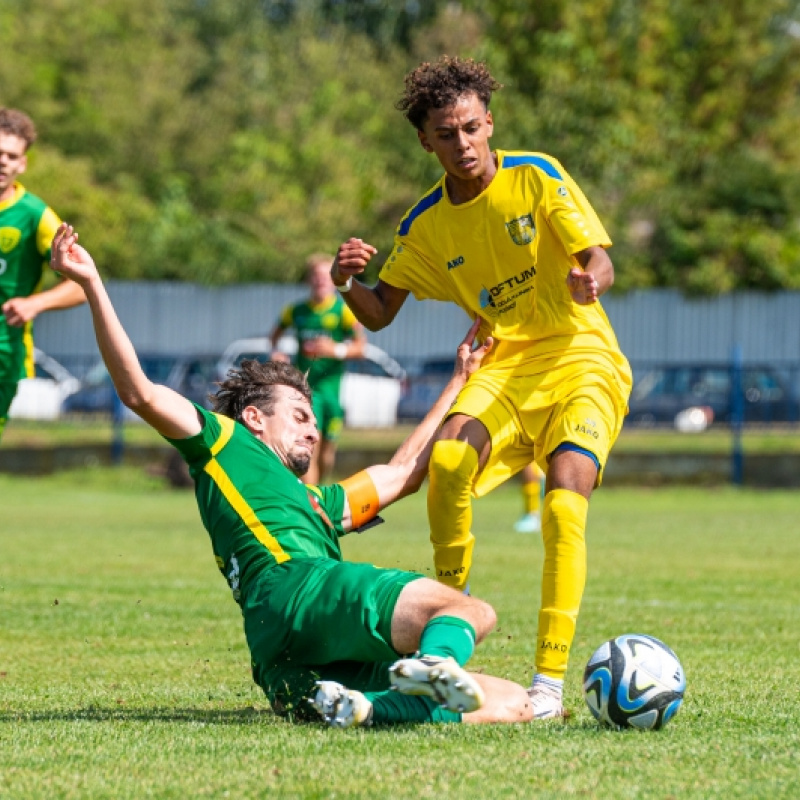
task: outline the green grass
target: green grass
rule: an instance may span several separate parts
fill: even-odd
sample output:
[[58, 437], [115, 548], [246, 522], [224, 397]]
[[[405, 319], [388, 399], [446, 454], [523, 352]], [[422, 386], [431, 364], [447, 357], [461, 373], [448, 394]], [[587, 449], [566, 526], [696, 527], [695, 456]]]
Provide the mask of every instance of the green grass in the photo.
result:
[[[338, 732], [315, 726], [293, 726], [274, 717], [250, 678], [239, 614], [216, 568], [190, 492], [169, 491], [144, 474], [127, 468], [61, 474], [41, 479], [0, 478], [3, 506], [0, 548], [0, 798], [75, 798], [208, 797], [375, 798], [792, 798], [798, 795], [800, 739], [800, 579], [799, 494], [730, 490], [600, 490], [591, 504], [589, 578], [565, 694], [574, 715], [570, 722], [512, 726], [425, 726]], [[476, 563], [471, 588], [497, 607], [501, 625], [475, 654], [474, 666], [527, 684], [530, 678], [541, 563], [541, 538], [509, 532], [522, 501], [510, 486], [476, 503]], [[679, 654], [689, 679], [686, 700], [678, 716], [660, 733], [619, 732], [598, 728], [582, 701], [579, 682], [584, 662], [602, 640], [623, 632], [646, 632], [663, 639]], [[429, 569], [424, 497], [419, 495], [387, 511], [388, 525], [345, 542], [348, 556], [389, 566]]]

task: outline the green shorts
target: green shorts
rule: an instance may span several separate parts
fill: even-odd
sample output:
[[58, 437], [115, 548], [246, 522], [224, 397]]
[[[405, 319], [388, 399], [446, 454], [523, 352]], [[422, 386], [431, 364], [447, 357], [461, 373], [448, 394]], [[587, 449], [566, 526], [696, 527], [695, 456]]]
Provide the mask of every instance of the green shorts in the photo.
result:
[[18, 382], [2, 382], [0, 385], [0, 435], [2, 435], [3, 429], [7, 420], [9, 410], [12, 402], [16, 394], [18, 386]]
[[317, 559], [294, 559], [271, 568], [247, 592], [243, 607], [245, 633], [252, 656], [254, 681], [264, 690], [277, 713], [299, 713], [302, 704], [312, 691], [316, 680], [334, 680], [359, 691], [378, 691], [389, 687], [388, 667], [401, 656], [391, 645], [391, 622], [398, 596], [407, 584], [423, 577], [417, 573], [321, 558]]
[[336, 441], [340, 435], [344, 422], [344, 413], [340, 400], [340, 379], [333, 381], [324, 381], [312, 388], [312, 408], [317, 421], [317, 427], [323, 439], [329, 441]]

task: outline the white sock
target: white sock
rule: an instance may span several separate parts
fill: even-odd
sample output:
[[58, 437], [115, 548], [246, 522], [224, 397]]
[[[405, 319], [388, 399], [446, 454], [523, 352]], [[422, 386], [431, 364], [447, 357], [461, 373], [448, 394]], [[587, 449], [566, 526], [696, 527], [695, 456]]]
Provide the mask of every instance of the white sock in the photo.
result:
[[552, 692], [556, 692], [560, 698], [563, 693], [563, 689], [564, 681], [561, 679], [557, 679], [546, 676], [540, 673], [535, 673], [532, 684], [532, 688], [540, 687], [549, 689]]

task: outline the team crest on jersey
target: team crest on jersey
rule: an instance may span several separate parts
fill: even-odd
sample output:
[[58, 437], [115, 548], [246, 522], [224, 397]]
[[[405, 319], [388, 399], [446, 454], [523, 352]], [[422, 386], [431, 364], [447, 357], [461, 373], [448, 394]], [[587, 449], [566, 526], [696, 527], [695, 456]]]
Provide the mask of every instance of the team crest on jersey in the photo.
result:
[[531, 214], [528, 214], [506, 223], [506, 227], [514, 243], [519, 246], [530, 244], [537, 233]]
[[333, 313], [329, 313], [324, 315], [321, 320], [322, 327], [328, 330], [334, 330], [339, 323], [339, 316]]
[[20, 241], [21, 235], [21, 231], [18, 229], [10, 227], [0, 228], [0, 252], [7, 253], [14, 249]]

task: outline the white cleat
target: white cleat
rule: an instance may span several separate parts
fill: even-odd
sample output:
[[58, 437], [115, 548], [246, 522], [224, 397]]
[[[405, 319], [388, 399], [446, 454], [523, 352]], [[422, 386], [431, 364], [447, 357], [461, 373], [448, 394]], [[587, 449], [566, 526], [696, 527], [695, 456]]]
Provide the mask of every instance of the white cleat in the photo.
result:
[[352, 727], [367, 726], [371, 724], [373, 707], [371, 702], [359, 691], [348, 689], [335, 681], [316, 681], [317, 691], [313, 698], [308, 698], [308, 701], [330, 727], [343, 729]]
[[514, 523], [514, 529], [516, 533], [532, 534], [541, 532], [541, 521], [538, 513], [533, 512], [524, 515]]
[[561, 693], [544, 685], [528, 688], [527, 692], [531, 700], [534, 720], [563, 719], [568, 717], [569, 713], [564, 708]]
[[477, 681], [452, 658], [423, 656], [418, 658], [400, 659], [390, 669], [390, 681], [393, 689], [403, 694], [430, 697], [447, 709], [454, 712], [468, 713], [479, 709], [485, 701], [485, 695]]

